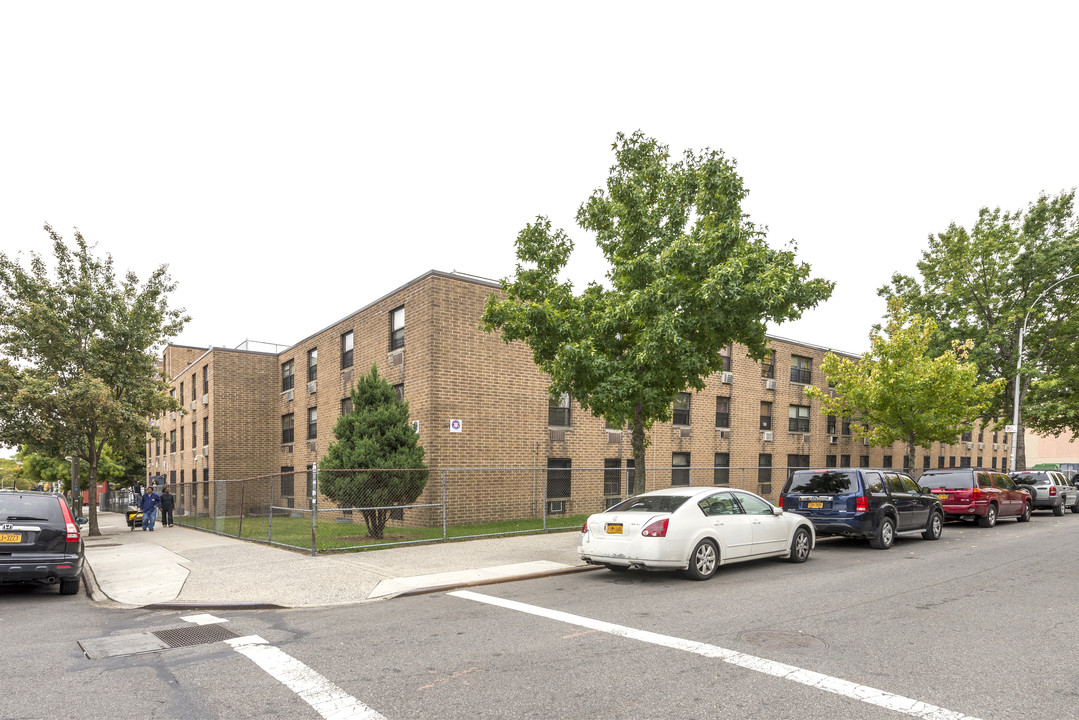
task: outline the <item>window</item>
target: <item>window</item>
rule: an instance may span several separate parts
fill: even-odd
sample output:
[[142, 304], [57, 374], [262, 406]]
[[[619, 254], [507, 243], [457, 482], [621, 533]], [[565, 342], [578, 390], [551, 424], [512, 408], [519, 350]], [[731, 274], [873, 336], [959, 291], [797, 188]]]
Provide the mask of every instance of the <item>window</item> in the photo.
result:
[[960, 457], [960, 467], [967, 468], [971, 467], [971, 457]]
[[347, 415], [351, 414], [353, 407], [353, 403], [351, 397], [346, 397], [341, 400], [341, 415]]
[[399, 402], [404, 402], [404, 387], [403, 383], [394, 384], [393, 388], [396, 400]]
[[676, 397], [673, 404], [673, 417], [672, 421], [674, 425], [688, 426], [690, 423], [690, 393], [680, 392]]
[[758, 489], [761, 494], [770, 494], [772, 490], [771, 486], [772, 476], [772, 455], [769, 453], [760, 453], [758, 460]]
[[716, 428], [730, 428], [730, 397], [716, 397]]
[[864, 468], [868, 468], [870, 465], [870, 459], [868, 455], [861, 455], [860, 458], [860, 467]]
[[773, 515], [773, 506], [761, 499], [751, 495], [739, 494], [738, 497], [746, 515]]
[[997, 458], [993, 456], [992, 460], [992, 464], [991, 465], [992, 469], [997, 469]]
[[198, 439], [197, 428], [197, 420], [192, 422], [191, 433], [191, 440], [192, 448], [195, 449], [197, 444]]
[[796, 433], [809, 433], [810, 421], [809, 417], [810, 407], [806, 406], [791, 405], [789, 408], [789, 431]]
[[892, 468], [893, 459], [893, 455], [884, 455], [882, 461], [882, 468]]
[[193, 373], [191, 379], [191, 384], [190, 386], [192, 394], [191, 397], [191, 401], [194, 402], [197, 400], [197, 374]]
[[984, 442], [984, 429], [979, 428], [978, 438], [978, 442]]
[[282, 430], [281, 435], [283, 444], [294, 443], [294, 415], [291, 413], [282, 416], [281, 421], [281, 426]]
[[716, 452], [714, 460], [714, 485], [729, 485], [730, 461], [730, 454], [725, 452], [721, 453]]
[[621, 496], [621, 462], [618, 458], [604, 460], [604, 496]]
[[851, 436], [851, 422], [849, 418], [843, 418], [841, 427], [842, 429], [842, 435], [847, 436]]
[[930, 469], [931, 465], [931, 459], [929, 455], [923, 455], [923, 469], [926, 470]]
[[945, 467], [945, 460], [944, 456], [938, 456], [938, 462], [937, 467], [941, 469]]
[[208, 447], [209, 443], [209, 417], [205, 417], [203, 423], [203, 445]]
[[997, 443], [998, 441], [998, 432], [994, 431], [996, 432], [993, 432], [993, 443]]
[[309, 350], [307, 354], [307, 378], [308, 382], [313, 382], [317, 380], [317, 348]]
[[294, 495], [294, 466], [282, 466], [281, 469], [280, 495], [284, 497], [290, 497]]
[[311, 440], [317, 438], [317, 408], [308, 408], [307, 433], [307, 439]]
[[208, 365], [204, 365], [202, 370], [203, 384], [203, 394], [209, 394]]
[[791, 363], [791, 371], [790, 378], [792, 383], [809, 384], [812, 378], [811, 367], [811, 359], [807, 357], [797, 356], [792, 356]]
[[787, 459], [787, 466], [789, 471], [792, 471], [797, 468], [808, 468], [810, 465], [810, 455], [794, 454], [788, 454]]
[[851, 467], [851, 456], [848, 454], [841, 455], [840, 463], [841, 467], [847, 468]]
[[775, 362], [774, 364], [775, 357], [774, 350], [767, 350], [765, 355], [761, 362], [761, 374], [762, 378], [774, 379]]
[[972, 432], [970, 431], [962, 432], [961, 439], [962, 442], [972, 442]]
[[403, 306], [399, 306], [390, 312], [390, 351], [404, 347], [405, 341], [404, 337], [405, 319], [405, 310]]
[[672, 452], [672, 473], [671, 486], [686, 486], [690, 485], [690, 453], [684, 452]]
[[826, 431], [828, 435], [837, 435], [837, 420], [836, 416], [829, 415], [827, 418], [827, 429]]
[[825, 465], [826, 468], [834, 468], [838, 467], [837, 462], [837, 455], [827, 455]]
[[550, 398], [549, 405], [548, 422], [549, 426], [562, 427], [566, 427], [570, 426], [571, 417], [570, 400], [568, 393], [563, 393], [557, 397]]
[[345, 332], [341, 337], [341, 369], [351, 368], [353, 364], [353, 331]]
[[176, 430], [170, 430], [170, 452], [175, 454], [176, 450]]
[[547, 467], [547, 498], [569, 498], [571, 489], [571, 472], [572, 463], [569, 458], [548, 458]]
[[772, 430], [772, 402], [761, 401], [760, 406], [760, 430]]
[[978, 467], [982, 467], [983, 465], [983, 459], [982, 455], [977, 457], [976, 466]]
[[155, 444], [156, 448], [155, 452], [155, 456], [160, 456], [161, 452], [161, 438], [155, 438]]
[[949, 456], [949, 467], [953, 468], [956, 467], [956, 460], [955, 456]]
[[293, 389], [295, 380], [293, 371], [294, 365], [294, 360], [289, 360], [281, 365], [281, 388], [282, 392], [288, 391]]
[[733, 344], [729, 344], [727, 347], [720, 351], [720, 355], [723, 361], [722, 371], [727, 372], [731, 372], [731, 359]]
[[180, 381], [179, 388], [179, 400], [181, 404], [183, 403], [185, 398], [184, 383]]

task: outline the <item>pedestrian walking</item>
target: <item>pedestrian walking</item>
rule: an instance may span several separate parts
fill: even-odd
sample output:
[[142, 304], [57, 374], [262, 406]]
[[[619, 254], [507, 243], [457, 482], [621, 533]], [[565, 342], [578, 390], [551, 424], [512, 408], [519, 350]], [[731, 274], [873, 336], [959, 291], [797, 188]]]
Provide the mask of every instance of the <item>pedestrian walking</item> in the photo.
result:
[[142, 489], [141, 484], [136, 482], [132, 488], [133, 497], [132, 495], [132, 502], [133, 506], [137, 509], [141, 509], [141, 503]]
[[153, 489], [153, 487], [147, 487], [145, 492], [142, 496], [140, 508], [142, 512], [142, 529], [145, 530], [153, 531], [157, 513], [157, 510], [160, 505], [160, 497]]
[[173, 513], [175, 498], [169, 491], [168, 487], [164, 487], [160, 496], [161, 521], [162, 527], [173, 527]]

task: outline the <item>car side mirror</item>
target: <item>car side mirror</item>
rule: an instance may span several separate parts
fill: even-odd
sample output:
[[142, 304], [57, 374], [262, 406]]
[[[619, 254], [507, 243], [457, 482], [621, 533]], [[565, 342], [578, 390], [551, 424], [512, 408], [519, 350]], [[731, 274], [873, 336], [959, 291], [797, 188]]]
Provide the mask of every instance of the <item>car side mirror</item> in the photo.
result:
[[75, 520], [77, 524], [82, 525], [87, 524], [89, 521], [87, 517], [83, 516], [78, 516]]
[[919, 489], [922, 494], [931, 494], [931, 492], [929, 488], [923, 487]]
[[779, 507], [773, 506], [772, 509], [772, 514], [776, 516], [782, 515], [784, 511], [783, 510], [783, 509]]

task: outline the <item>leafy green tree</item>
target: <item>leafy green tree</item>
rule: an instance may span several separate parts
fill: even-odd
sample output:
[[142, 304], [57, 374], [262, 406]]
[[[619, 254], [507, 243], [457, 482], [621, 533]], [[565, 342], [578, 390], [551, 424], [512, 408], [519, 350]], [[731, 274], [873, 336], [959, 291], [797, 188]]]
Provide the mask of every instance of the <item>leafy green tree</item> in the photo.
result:
[[[21, 464], [20, 475], [36, 483], [56, 483], [66, 490], [71, 488], [71, 462], [66, 458], [51, 457], [30, 451], [24, 446], [16, 456]], [[126, 478], [127, 469], [113, 458], [113, 452], [107, 444], [100, 455], [97, 478], [98, 482], [116, 483]], [[80, 472], [79, 490], [89, 490], [89, 482], [86, 475]]]
[[909, 314], [896, 298], [889, 302], [890, 318], [884, 335], [877, 329], [870, 334], [871, 349], [855, 360], [828, 353], [820, 366], [835, 394], [815, 386], [806, 388], [805, 396], [819, 400], [823, 414], [852, 419], [853, 433], [869, 440], [871, 445], [887, 447], [898, 441], [906, 443], [909, 462], [913, 462], [916, 446], [928, 447], [934, 442], [955, 443], [964, 431], [971, 429], [974, 420], [982, 416], [1005, 381], [1001, 378], [990, 383], [979, 383], [976, 365], [968, 360], [972, 344], [969, 340], [963, 343], [954, 342], [950, 349], [933, 358], [930, 351], [936, 329], [935, 321]]
[[18, 462], [12, 458], [0, 458], [0, 489], [28, 489], [32, 486], [32, 482], [21, 475]]
[[424, 491], [428, 477], [428, 469], [424, 462], [424, 451], [409, 420], [408, 402], [398, 400], [392, 386], [378, 374], [377, 366], [373, 365], [369, 374], [361, 378], [351, 389], [352, 411], [339, 417], [334, 429], [335, 441], [330, 444], [320, 464], [320, 470], [335, 470], [319, 474], [319, 490], [341, 507], [361, 507], [370, 538], [382, 539], [391, 506], [409, 505]]
[[[1079, 336], [1079, 279], [1061, 282], [1079, 270], [1079, 223], [1074, 210], [1075, 189], [1050, 197], [1043, 194], [1022, 213], [983, 208], [971, 231], [953, 223], [943, 232], [931, 237], [918, 265], [921, 280], [897, 272], [878, 294], [902, 299], [911, 312], [936, 320], [940, 332], [932, 347], [937, 354], [949, 349], [953, 341], [974, 340], [970, 358], [979, 369], [982, 382], [1006, 377], [987, 411], [991, 417], [1013, 417], [1020, 330], [1027, 319], [1018, 403], [1025, 411], [1015, 438], [1018, 468], [1024, 467], [1023, 419], [1035, 430], [1052, 432], [1061, 426], [1059, 419], [1079, 416], [1079, 396], [1055, 396], [1058, 407], [1027, 406], [1026, 399], [1033, 378], [1075, 374], [1076, 356], [1057, 353], [1050, 364], [1051, 348], [1072, 345]], [[1054, 396], [1047, 392], [1030, 399], [1045, 402]]]
[[733, 163], [719, 151], [685, 152], [681, 161], [671, 162], [667, 147], [637, 132], [628, 137], [619, 133], [613, 147], [616, 158], [606, 184], [581, 205], [575, 218], [582, 229], [593, 232], [609, 264], [606, 284], [591, 283], [578, 296], [570, 283], [558, 280], [574, 247], [570, 238], [541, 215], [516, 237], [517, 276], [503, 281], [504, 296], [489, 296], [482, 320], [485, 331], [499, 330], [505, 342], [524, 341], [532, 350], [535, 364], [550, 376], [552, 398], [567, 392], [592, 414], [618, 426], [631, 425], [636, 492], [644, 490], [646, 433], [655, 422], [670, 419], [674, 397], [689, 387], [701, 390], [707, 377], [723, 367], [723, 353], [734, 341], [746, 345], [752, 358], [764, 357], [766, 322], [792, 320], [830, 295], [834, 283], [809, 277], [809, 266], [795, 261], [794, 248], [776, 251], [767, 244], [764, 229], [752, 224], [740, 206], [747, 193]]
[[96, 486], [102, 454], [107, 442], [121, 453], [134, 445], [142, 446], [147, 432], [159, 432], [148, 424], [148, 417], [180, 406], [167, 395], [167, 387], [156, 366], [157, 350], [182, 329], [188, 317], [168, 307], [167, 295], [176, 287], [162, 264], [142, 284], [132, 272], [117, 279], [110, 254], [99, 259], [77, 230], [73, 249], [47, 224], [56, 265], [51, 273], [42, 257], [32, 252], [28, 268], [0, 252], [0, 444], [26, 447], [32, 452], [55, 458], [78, 455], [89, 486], [89, 535], [98, 535]]

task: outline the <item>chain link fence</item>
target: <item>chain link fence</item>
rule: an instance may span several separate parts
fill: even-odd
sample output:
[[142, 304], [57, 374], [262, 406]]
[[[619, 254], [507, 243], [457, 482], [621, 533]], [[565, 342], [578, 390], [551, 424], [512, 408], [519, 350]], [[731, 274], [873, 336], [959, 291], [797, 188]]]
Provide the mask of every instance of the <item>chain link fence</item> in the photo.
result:
[[[175, 521], [180, 525], [307, 552], [311, 554], [531, 533], [578, 530], [590, 515], [602, 511], [640, 491], [633, 468], [455, 468], [420, 470], [315, 470], [279, 473], [240, 480], [208, 480], [168, 485], [176, 498]], [[798, 468], [774, 467], [659, 467], [646, 469], [647, 491], [676, 486], [745, 488], [775, 502], [790, 471]]]

